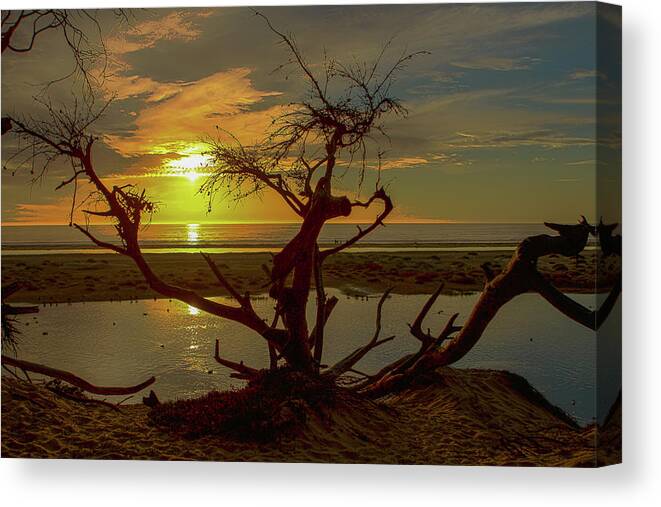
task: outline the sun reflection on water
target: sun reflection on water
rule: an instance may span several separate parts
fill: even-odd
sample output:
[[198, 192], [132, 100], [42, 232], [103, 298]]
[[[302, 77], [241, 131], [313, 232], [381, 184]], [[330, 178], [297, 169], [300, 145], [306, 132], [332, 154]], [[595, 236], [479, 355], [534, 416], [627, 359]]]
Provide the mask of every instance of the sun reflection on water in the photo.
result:
[[194, 306], [188, 305], [188, 314], [194, 316], [199, 314], [200, 312], [200, 310]]
[[198, 241], [199, 237], [199, 224], [187, 224], [187, 238], [188, 242], [192, 243], [196, 243]]

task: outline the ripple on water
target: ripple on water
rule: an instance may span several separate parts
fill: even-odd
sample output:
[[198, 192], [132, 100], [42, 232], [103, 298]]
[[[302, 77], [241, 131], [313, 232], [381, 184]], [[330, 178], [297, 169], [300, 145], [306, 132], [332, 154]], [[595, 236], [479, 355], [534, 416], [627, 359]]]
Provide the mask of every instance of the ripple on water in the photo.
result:
[[[161, 399], [177, 399], [200, 395], [211, 389], [227, 389], [241, 384], [213, 360], [215, 339], [220, 339], [221, 355], [257, 367], [267, 367], [268, 351], [262, 339], [253, 332], [237, 324], [198, 312], [182, 302], [159, 299], [134, 302], [100, 302], [40, 308], [39, 320], [23, 326], [19, 353], [22, 358], [70, 370], [94, 383], [108, 385], [134, 384], [154, 374], [158, 380], [155, 389]], [[550, 400], [583, 423], [589, 422], [594, 418], [596, 409], [596, 335], [564, 317], [538, 296], [525, 293], [504, 307], [471, 352], [458, 363], [456, 367], [507, 370], [521, 375]], [[324, 362], [329, 365], [371, 338], [378, 298], [341, 298], [328, 323]], [[384, 307], [382, 336], [396, 335], [396, 339], [375, 350], [360, 362], [360, 370], [373, 373], [386, 364], [416, 349], [417, 341], [409, 334], [407, 324], [414, 319], [427, 295], [392, 295]], [[478, 296], [473, 294], [460, 296], [441, 296], [424, 324], [432, 329], [439, 329], [451, 313], [460, 312], [459, 323], [467, 316]], [[600, 359], [612, 374], [604, 375], [600, 396], [614, 400], [621, 382], [617, 356], [620, 341], [606, 332], [598, 338], [612, 353]], [[254, 301], [255, 309], [266, 318], [272, 315], [272, 303], [264, 298]], [[585, 305], [595, 299], [589, 295], [571, 295]], [[619, 304], [610, 319], [620, 319]], [[342, 295], [334, 290], [328, 290], [331, 295]], [[310, 317], [315, 313], [311, 303]]]

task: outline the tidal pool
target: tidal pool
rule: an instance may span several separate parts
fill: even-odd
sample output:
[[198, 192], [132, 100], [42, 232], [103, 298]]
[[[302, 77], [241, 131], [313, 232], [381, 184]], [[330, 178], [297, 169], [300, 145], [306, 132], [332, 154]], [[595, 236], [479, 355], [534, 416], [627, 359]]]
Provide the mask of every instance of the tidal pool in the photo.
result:
[[[153, 375], [158, 379], [152, 387], [162, 400], [194, 397], [213, 389], [227, 389], [243, 383], [229, 377], [230, 372], [213, 360], [215, 339], [220, 339], [221, 356], [256, 367], [268, 365], [268, 350], [262, 338], [240, 325], [211, 316], [178, 301], [161, 299], [136, 301], [79, 303], [41, 306], [38, 314], [21, 316], [19, 357], [70, 371], [98, 385], [127, 385], [137, 383]], [[620, 302], [597, 338], [596, 334], [566, 318], [536, 294], [524, 294], [506, 305], [492, 322], [477, 345], [454, 367], [508, 370], [524, 377], [549, 400], [586, 425], [597, 417], [597, 396], [608, 406], [615, 400], [621, 384], [619, 361], [620, 339], [614, 330], [620, 328]], [[328, 290], [340, 300], [328, 323], [324, 348], [324, 364], [331, 364], [371, 338], [373, 332], [378, 297], [362, 298], [348, 297], [335, 290]], [[394, 340], [374, 350], [357, 365], [359, 370], [371, 373], [404, 354], [416, 350], [418, 343], [409, 333], [407, 324], [415, 318], [427, 295], [392, 295], [384, 305], [382, 336], [397, 335]], [[424, 325], [438, 331], [449, 316], [459, 311], [459, 324], [467, 317], [478, 295], [450, 296], [442, 295]], [[272, 301], [262, 298], [254, 301], [255, 310], [266, 317], [273, 314]], [[592, 295], [571, 295], [587, 307], [594, 308], [596, 298]], [[597, 361], [598, 343], [600, 364], [600, 387], [597, 391]], [[310, 316], [314, 311], [314, 297], [311, 297]], [[131, 402], [141, 401], [140, 392]], [[225, 297], [215, 299], [230, 303]]]

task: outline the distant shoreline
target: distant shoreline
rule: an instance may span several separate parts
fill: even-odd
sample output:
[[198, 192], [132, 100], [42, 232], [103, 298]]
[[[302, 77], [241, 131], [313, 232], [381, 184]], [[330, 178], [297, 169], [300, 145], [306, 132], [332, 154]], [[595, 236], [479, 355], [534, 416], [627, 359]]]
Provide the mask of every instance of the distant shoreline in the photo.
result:
[[[379, 294], [392, 287], [396, 294], [429, 294], [444, 282], [444, 292], [449, 294], [481, 291], [484, 286], [485, 278], [481, 265], [487, 262], [496, 274], [509, 262], [512, 252], [500, 249], [483, 251], [473, 250], [450, 251], [446, 250], [424, 251], [349, 251], [332, 256], [325, 264], [324, 282], [327, 287], [334, 287], [349, 295]], [[93, 301], [128, 300], [159, 298], [158, 294], [150, 289], [130, 259], [117, 254], [100, 251], [96, 254], [77, 254], [2, 255], [2, 272], [3, 284], [19, 281], [26, 284], [26, 288], [11, 296], [9, 301], [42, 304]], [[607, 291], [619, 272], [619, 258], [601, 259], [599, 285], [596, 278], [598, 251], [591, 250], [583, 253], [580, 261], [555, 255], [539, 259], [539, 268], [561, 291], [579, 293], [587, 293]], [[178, 253], [144, 253], [153, 269], [167, 282], [192, 289], [205, 296], [223, 296], [227, 293], [215, 280], [202, 256]], [[267, 252], [212, 254], [213, 258], [226, 277], [240, 290], [256, 294], [265, 293], [270, 282], [262, 266], [270, 266], [273, 256]]]
[[[516, 243], [452, 243], [402, 244], [393, 243], [389, 244], [365, 244], [353, 246], [346, 251], [361, 252], [401, 252], [452, 251], [462, 252], [475, 251], [513, 251], [516, 247]], [[176, 246], [162, 244], [164, 245], [150, 245], [142, 248], [143, 253], [160, 254], [197, 254], [201, 251], [212, 254], [250, 253], [277, 253], [285, 246], [281, 244], [215, 244]], [[7, 245], [2, 247], [2, 255], [12, 256], [19, 255], [52, 255], [85, 254], [95, 255], [113, 253], [94, 245], [83, 247], [72, 245]], [[338, 244], [329, 243], [319, 245], [323, 248], [330, 248]]]
[[[484, 242], [471, 243], [449, 242], [447, 243], [372, 243], [358, 244], [346, 250], [350, 252], [382, 252], [386, 253], [401, 252], [428, 252], [445, 251], [452, 252], [493, 251], [514, 251], [519, 243], [509, 242], [488, 243]], [[158, 254], [197, 254], [201, 251], [212, 254], [250, 253], [274, 253], [279, 251], [286, 245], [282, 244], [232, 243], [209, 243], [197, 245], [175, 245], [164, 243], [162, 244], [151, 244], [142, 248], [143, 253]], [[112, 253], [105, 249], [92, 245], [83, 247], [68, 244], [56, 245], [13, 244], [2, 246], [2, 255], [12, 256], [17, 255], [47, 255], [90, 254], [95, 255]], [[339, 243], [320, 243], [321, 248], [331, 248]], [[589, 251], [595, 249], [595, 245], [588, 245], [585, 250]]]

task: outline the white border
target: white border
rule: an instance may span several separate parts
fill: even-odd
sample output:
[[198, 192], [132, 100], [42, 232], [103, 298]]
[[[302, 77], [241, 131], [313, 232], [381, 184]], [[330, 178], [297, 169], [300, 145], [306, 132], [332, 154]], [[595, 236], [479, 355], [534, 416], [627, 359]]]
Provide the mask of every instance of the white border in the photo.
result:
[[[577, 505], [623, 506], [656, 504], [661, 497], [659, 402], [661, 348], [658, 323], [661, 306], [658, 257], [661, 250], [659, 211], [661, 184], [658, 151], [661, 146], [659, 95], [661, 88], [659, 62], [661, 35], [659, 1], [621, 0], [624, 10], [624, 229], [625, 233], [624, 280], [624, 465], [595, 470], [375, 466], [138, 462], [15, 460], [0, 461], [0, 494], [5, 505], [44, 505], [93, 506], [156, 505], [162, 506], [253, 505], [397, 505], [401, 507], [424, 505], [554, 506]], [[0, 1], [1, 9], [51, 5], [59, 7], [132, 7], [307, 4], [314, 2], [220, 1], [98, 1]], [[363, 3], [408, 3], [404, 2], [358, 2]], [[328, 4], [345, 2], [323, 1]]]

